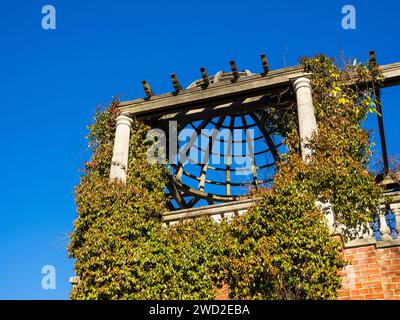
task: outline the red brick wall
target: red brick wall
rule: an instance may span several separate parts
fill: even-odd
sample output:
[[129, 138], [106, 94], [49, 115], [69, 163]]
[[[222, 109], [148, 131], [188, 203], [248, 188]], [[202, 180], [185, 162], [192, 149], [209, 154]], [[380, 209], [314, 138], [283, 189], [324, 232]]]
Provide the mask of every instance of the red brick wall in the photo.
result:
[[343, 253], [346, 260], [351, 263], [341, 272], [342, 282], [342, 287], [339, 293], [339, 299], [344, 300], [359, 300], [382, 299], [400, 299], [400, 246], [395, 247], [377, 248], [374, 244], [360, 247], [344, 249]]
[[[354, 248], [347, 248], [343, 249], [344, 258], [351, 263], [343, 269], [340, 274], [342, 278], [342, 287], [339, 291], [338, 300], [360, 300], [383, 299], [400, 300], [400, 246], [395, 247], [379, 248], [372, 244]], [[218, 290], [218, 294], [215, 300], [224, 300], [228, 299], [229, 293], [229, 288], [225, 285]]]

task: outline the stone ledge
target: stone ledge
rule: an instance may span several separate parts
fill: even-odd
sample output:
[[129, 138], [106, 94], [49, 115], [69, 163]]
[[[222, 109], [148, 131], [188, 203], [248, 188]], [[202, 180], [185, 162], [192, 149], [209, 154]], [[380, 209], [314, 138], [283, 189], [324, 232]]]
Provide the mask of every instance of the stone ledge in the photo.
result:
[[392, 240], [388, 241], [377, 241], [376, 244], [377, 248], [384, 248], [391, 247], [400, 246], [400, 240]]
[[400, 240], [389, 240], [377, 241], [373, 238], [366, 238], [364, 239], [358, 239], [352, 240], [344, 244], [344, 249], [354, 248], [371, 245], [373, 245], [378, 249], [383, 248], [400, 246]]
[[79, 277], [78, 276], [74, 276], [69, 278], [69, 283], [73, 285], [74, 285], [78, 284], [79, 280]]
[[377, 241], [373, 238], [365, 238], [363, 239], [357, 239], [349, 241], [346, 243], [344, 243], [344, 249], [353, 248], [365, 246], [372, 245], [376, 246], [377, 245]]
[[177, 210], [175, 211], [170, 211], [163, 213], [163, 222], [167, 223], [177, 221], [196, 218], [196, 217], [207, 216], [230, 213], [231, 212], [247, 210], [254, 204], [257, 199], [252, 198], [238, 201], [234, 201], [226, 203], [194, 208]]

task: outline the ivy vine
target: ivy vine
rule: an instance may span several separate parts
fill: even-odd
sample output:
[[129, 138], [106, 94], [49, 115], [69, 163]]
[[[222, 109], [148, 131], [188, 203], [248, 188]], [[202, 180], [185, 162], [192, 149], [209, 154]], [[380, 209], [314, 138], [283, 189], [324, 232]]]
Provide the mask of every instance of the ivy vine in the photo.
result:
[[135, 119], [132, 126], [127, 184], [108, 180], [112, 153], [118, 101], [113, 101], [108, 108], [97, 112], [88, 136], [93, 156], [85, 165], [80, 183], [74, 190], [78, 214], [68, 249], [71, 258], [75, 258], [75, 271], [80, 280], [71, 293], [71, 299], [213, 299], [219, 287], [228, 283], [233, 299], [334, 299], [340, 286], [339, 270], [345, 265], [338, 242], [333, 239], [322, 212], [316, 205], [316, 201], [321, 199], [332, 206], [337, 224], [346, 226], [348, 231], [368, 222], [377, 207], [381, 191], [365, 168], [371, 154], [370, 134], [361, 126], [367, 114], [375, 111], [374, 86], [382, 80], [377, 67], [354, 63], [341, 69], [335, 65], [334, 60], [318, 54], [315, 58], [301, 58], [301, 63], [311, 74], [314, 106], [319, 130], [311, 142], [314, 153], [306, 165], [299, 156], [299, 144], [295, 109], [283, 116], [266, 119], [275, 131], [284, 134], [288, 150], [278, 165], [272, 188], [258, 191], [255, 195], [260, 199], [248, 212], [229, 223], [215, 223], [209, 218], [202, 218], [168, 227], [163, 227], [161, 214], [166, 210], [164, 192], [169, 173], [165, 166], [146, 162], [145, 153], [149, 146], [145, 139], [149, 126]]

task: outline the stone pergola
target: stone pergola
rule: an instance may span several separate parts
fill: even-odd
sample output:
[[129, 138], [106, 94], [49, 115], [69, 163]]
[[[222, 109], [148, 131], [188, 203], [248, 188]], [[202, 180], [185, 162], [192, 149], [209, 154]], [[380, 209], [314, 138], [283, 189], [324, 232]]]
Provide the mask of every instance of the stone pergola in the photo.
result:
[[110, 178], [126, 181], [130, 133], [131, 115], [142, 119], [163, 120], [183, 120], [188, 122], [194, 119], [203, 119], [229, 113], [266, 107], [276, 102], [269, 95], [279, 92], [285, 92], [288, 87], [292, 87], [295, 94], [298, 108], [299, 131], [302, 143], [302, 156], [304, 160], [310, 153], [305, 143], [316, 129], [316, 121], [313, 108], [310, 81], [310, 74], [306, 73], [302, 67], [295, 67], [282, 69], [271, 72], [266, 75], [250, 75], [228, 84], [224, 83], [209, 84], [206, 88], [202, 87], [196, 87], [174, 93], [155, 96], [120, 103], [120, 114], [117, 119], [113, 158], [111, 168]]
[[[175, 74], [171, 75], [174, 91], [166, 94], [154, 95], [148, 83], [143, 80], [143, 87], [147, 97], [138, 99], [121, 102], [119, 106], [119, 116], [117, 117], [113, 156], [111, 166], [110, 179], [117, 179], [125, 183], [127, 177], [130, 131], [133, 116], [145, 120], [156, 126], [173, 120], [182, 125], [197, 121], [203, 121], [221, 116], [247, 114], [272, 107], [281, 108], [294, 103], [296, 107], [301, 147], [301, 156], [305, 162], [310, 157], [312, 152], [309, 148], [307, 143], [317, 128], [317, 124], [312, 101], [312, 92], [310, 82], [310, 75], [302, 66], [297, 66], [270, 71], [265, 56], [261, 56], [263, 72], [259, 74], [253, 74], [247, 71], [238, 71], [235, 62], [231, 61], [231, 71], [227, 73], [221, 72], [209, 77], [204, 67], [200, 69], [202, 78], [194, 83], [186, 89], [182, 88]], [[229, 194], [222, 196], [211, 194], [204, 191], [204, 180], [203, 188], [195, 189], [189, 187], [175, 177], [169, 191], [171, 196], [180, 203], [180, 210], [170, 210], [164, 214], [164, 222], [171, 223], [204, 215], [212, 216], [217, 219], [243, 213], [253, 204], [254, 199], [235, 197]], [[400, 62], [380, 66], [384, 79], [382, 87], [388, 87], [400, 84]], [[392, 207], [395, 212], [397, 220], [400, 223], [400, 190], [392, 191], [393, 200]], [[193, 206], [200, 199], [206, 199], [210, 205], [199, 207]], [[182, 199], [186, 194], [194, 197], [193, 203], [185, 203]], [[269, 151], [276, 151], [273, 145], [269, 145]], [[267, 140], [269, 133], [264, 131]], [[379, 127], [383, 133], [383, 125]], [[384, 158], [387, 153], [383, 149]], [[375, 58], [372, 52], [371, 58]], [[253, 172], [257, 169], [255, 165]]]

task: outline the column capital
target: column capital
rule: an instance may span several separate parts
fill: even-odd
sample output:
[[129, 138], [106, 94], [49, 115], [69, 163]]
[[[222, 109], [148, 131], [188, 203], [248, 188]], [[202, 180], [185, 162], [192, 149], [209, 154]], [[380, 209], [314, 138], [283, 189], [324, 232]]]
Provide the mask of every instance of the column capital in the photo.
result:
[[301, 77], [291, 78], [290, 80], [295, 91], [296, 91], [300, 88], [306, 87], [307, 88], [311, 89], [311, 81], [309, 77], [310, 76], [299, 76]]
[[133, 121], [133, 119], [126, 113], [121, 113], [123, 114], [118, 115], [116, 119], [116, 124], [117, 126], [121, 124], [125, 124], [129, 126], [130, 127]]

